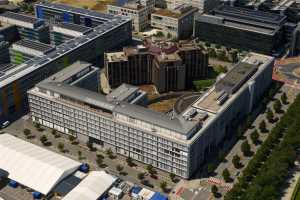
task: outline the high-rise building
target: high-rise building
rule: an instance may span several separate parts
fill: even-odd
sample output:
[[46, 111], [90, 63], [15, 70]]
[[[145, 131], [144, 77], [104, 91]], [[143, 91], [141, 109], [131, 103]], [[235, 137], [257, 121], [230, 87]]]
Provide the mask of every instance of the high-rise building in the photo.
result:
[[30, 105], [31, 117], [33, 121], [42, 125], [76, 137], [83, 142], [91, 141], [98, 148], [110, 149], [121, 155], [131, 158], [185, 178], [192, 177], [214, 152], [223, 144], [226, 139], [231, 139], [241, 121], [251, 112], [256, 104], [260, 102], [262, 96], [272, 81], [272, 69], [275, 58], [259, 54], [251, 53], [237, 64], [213, 86], [203, 94], [187, 105], [183, 110], [169, 114], [159, 113], [138, 105], [122, 100], [118, 95], [114, 98], [64, 83], [52, 82], [41, 82], [28, 92]]
[[115, 88], [123, 83], [127, 83], [137, 85], [154, 83], [160, 92], [165, 92], [175, 90], [182, 90], [187, 87], [191, 87], [193, 80], [204, 78], [207, 76], [208, 64], [208, 54], [197, 46], [194, 42], [181, 41], [177, 44], [173, 43], [154, 43], [150, 41], [146, 41], [144, 46], [141, 45], [134, 48], [135, 47], [124, 48], [122, 52], [109, 53], [105, 54], [105, 70], [108, 81], [111, 87]]
[[200, 40], [222, 45], [243, 50], [253, 51], [270, 55], [278, 51], [284, 47], [284, 35], [283, 26], [286, 21], [286, 16], [277, 14], [260, 11], [228, 6], [220, 6], [212, 11], [210, 14], [206, 14], [198, 15], [195, 19], [194, 36], [199, 38]]

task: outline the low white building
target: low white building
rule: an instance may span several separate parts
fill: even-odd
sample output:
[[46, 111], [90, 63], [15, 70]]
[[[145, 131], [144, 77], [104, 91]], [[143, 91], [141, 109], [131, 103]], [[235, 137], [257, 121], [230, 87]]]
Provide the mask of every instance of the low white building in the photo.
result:
[[91, 171], [88, 176], [83, 180], [69, 193], [62, 199], [65, 200], [96, 200], [103, 196], [106, 192], [110, 189], [117, 179], [117, 178], [110, 175], [103, 171]]
[[8, 178], [45, 195], [51, 192], [51, 191], [58, 183], [78, 169], [81, 163], [35, 145], [8, 134], [0, 134], [0, 153], [1, 157], [0, 162], [0, 168], [8, 173]]

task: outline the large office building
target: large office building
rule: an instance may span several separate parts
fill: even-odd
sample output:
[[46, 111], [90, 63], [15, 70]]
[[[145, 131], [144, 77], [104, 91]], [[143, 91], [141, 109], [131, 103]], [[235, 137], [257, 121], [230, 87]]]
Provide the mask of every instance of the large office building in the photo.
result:
[[218, 146], [221, 146], [225, 139], [233, 137], [237, 127], [241, 122], [253, 109], [255, 104], [259, 102], [261, 97], [272, 81], [272, 69], [275, 58], [259, 54], [251, 53], [233, 67], [225, 76], [220, 79], [210, 89], [180, 111], [174, 111], [170, 115], [153, 111], [144, 107], [106, 96], [64, 83], [50, 82], [42, 82], [28, 92], [32, 120], [44, 126], [58, 130], [66, 134], [72, 134], [83, 142], [90, 141], [99, 147], [108, 148], [120, 154], [169, 172], [185, 178], [191, 177], [201, 166]]
[[[120, 16], [114, 16], [91, 11], [84, 9], [74, 9], [70, 7], [58, 4], [48, 4], [47, 11], [53, 9], [53, 13], [57, 13], [56, 10], [60, 10], [63, 14], [63, 9], [67, 14], [72, 11], [76, 12], [76, 16], [80, 16], [80, 12], [87, 19], [88, 15], [91, 22], [96, 21], [98, 22], [98, 26], [94, 27], [91, 32], [88, 33], [70, 40], [56, 47], [56, 49], [40, 57], [36, 57], [12, 68], [0, 74], [0, 122], [6, 120], [12, 119], [28, 110], [28, 105], [26, 92], [36, 84], [65, 67], [78, 60], [81, 60], [91, 62], [102, 57], [105, 51], [111, 50], [131, 41], [132, 35], [131, 28], [132, 24], [130, 19]], [[43, 9], [37, 6], [37, 11], [40, 13], [36, 15], [42, 18], [41, 14]]]
[[208, 54], [200, 48], [193, 42], [182, 41], [178, 43], [168, 43], [162, 42], [155, 43], [147, 39], [142, 46], [124, 48], [123, 52], [107, 53], [105, 55], [105, 71], [109, 84], [113, 89], [123, 83], [127, 83], [135, 85], [147, 84], [154, 83], [156, 86], [159, 92], [164, 92], [182, 90], [191, 86], [193, 80], [204, 78], [207, 76], [208, 64]]
[[155, 28], [159, 29], [163, 31], [170, 37], [180, 39], [185, 39], [190, 37], [193, 33], [194, 15], [197, 11], [198, 9], [191, 6], [188, 6], [184, 4], [185, 5], [178, 6], [175, 10], [160, 9], [155, 12], [151, 14], [151, 26]]
[[278, 51], [284, 47], [284, 33], [283, 26], [286, 21], [286, 16], [277, 14], [242, 8], [226, 6], [220, 6], [212, 11], [210, 14], [206, 14], [200, 15], [195, 18], [194, 36], [199, 38], [201, 40], [243, 50], [249, 50], [270, 55]]
[[10, 12], [6, 12], [2, 14], [0, 14], [0, 23], [15, 25], [17, 28], [19, 36], [23, 39], [26, 39], [38, 41], [44, 43], [49, 43], [49, 26], [43, 21], [45, 20], [37, 19], [37, 18], [21, 14]]

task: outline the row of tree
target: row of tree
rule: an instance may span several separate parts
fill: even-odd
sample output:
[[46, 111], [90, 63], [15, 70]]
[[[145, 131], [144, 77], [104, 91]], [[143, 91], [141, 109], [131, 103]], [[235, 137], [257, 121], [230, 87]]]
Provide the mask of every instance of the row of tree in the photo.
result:
[[282, 187], [287, 177], [289, 169], [292, 167], [296, 158], [296, 149], [300, 147], [300, 135], [298, 131], [300, 128], [300, 96], [298, 96], [293, 104], [289, 108], [285, 114], [271, 131], [269, 136], [259, 149], [243, 172], [243, 175], [239, 178], [238, 183], [234, 185], [233, 189], [225, 196], [225, 200], [234, 200], [238, 199], [249, 200], [266, 200], [277, 199], [281, 196]]

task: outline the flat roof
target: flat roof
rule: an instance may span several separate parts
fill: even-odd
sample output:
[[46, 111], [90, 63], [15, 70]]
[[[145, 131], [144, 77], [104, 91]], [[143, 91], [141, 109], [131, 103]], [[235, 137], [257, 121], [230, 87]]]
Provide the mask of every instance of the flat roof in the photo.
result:
[[113, 101], [123, 101], [127, 99], [130, 96], [139, 90], [139, 88], [135, 86], [124, 83], [122, 84], [107, 95], [106, 96], [107, 99]]
[[87, 62], [82, 61], [78, 61], [74, 63], [58, 72], [44, 80], [41, 82], [63, 82], [70, 78], [71, 77], [88, 68], [92, 66], [93, 65]]
[[81, 15], [90, 16], [94, 18], [96, 18], [102, 21], [108, 21], [115, 18], [115, 16], [110, 14], [102, 13], [96, 11], [80, 8], [69, 6], [64, 4], [54, 3], [42, 2], [38, 2], [40, 3], [35, 4], [35, 6], [40, 6], [58, 10], [63, 11], [67, 11], [73, 13], [79, 14]]
[[17, 20], [20, 21], [21, 21], [33, 24], [43, 20], [38, 19], [37, 18], [22, 14], [12, 12], [8, 11], [6, 12], [5, 12], [1, 14], [0, 13], [0, 17], [4, 17]]
[[55, 49], [56, 48], [52, 46], [47, 44], [36, 41], [24, 39], [18, 41], [13, 44], [14, 45], [25, 47], [29, 49], [32, 49], [43, 53], [47, 53]]
[[54, 187], [57, 184], [63, 179], [71, 174], [77, 170], [81, 163], [48, 150], [8, 134], [0, 134], [0, 152], [1, 156], [0, 163], [0, 168], [8, 172], [9, 173], [8, 178], [16, 181], [21, 184], [41, 193], [47, 195]]
[[234, 93], [238, 88], [239, 87], [251, 77], [255, 72], [257, 70], [260, 63], [258, 63], [260, 62], [251, 64], [249, 63], [240, 62], [234, 66], [226, 75], [225, 77], [220, 79], [215, 85], [217, 90], [220, 91], [225, 91], [230, 94]]
[[108, 62], [115, 62], [124, 61], [128, 61], [128, 59], [124, 51], [120, 52], [106, 53], [105, 52], [105, 56]]
[[88, 176], [81, 181], [73, 190], [65, 196], [62, 200], [96, 200], [104, 194], [114, 183], [117, 179], [117, 178], [109, 174], [108, 174], [104, 171], [91, 171]]
[[61, 28], [70, 30], [82, 33], [86, 33], [92, 31], [92, 28], [88, 27], [75, 24], [71, 23], [62, 22], [60, 23], [54, 24], [53, 27], [59, 27]]
[[197, 10], [197, 8], [190, 7], [192, 8], [188, 8], [182, 11], [176, 10], [160, 9], [156, 11], [152, 14], [157, 15], [158, 15], [174, 18], [179, 18], [187, 14], [192, 12], [196, 12]]
[[274, 13], [266, 12], [263, 11], [250, 9], [238, 7], [234, 7], [226, 5], [221, 5], [213, 10], [212, 13], [213, 15], [225, 17], [229, 17], [251, 21], [255, 21], [260, 22], [266, 24], [280, 25], [286, 20], [286, 16]]

